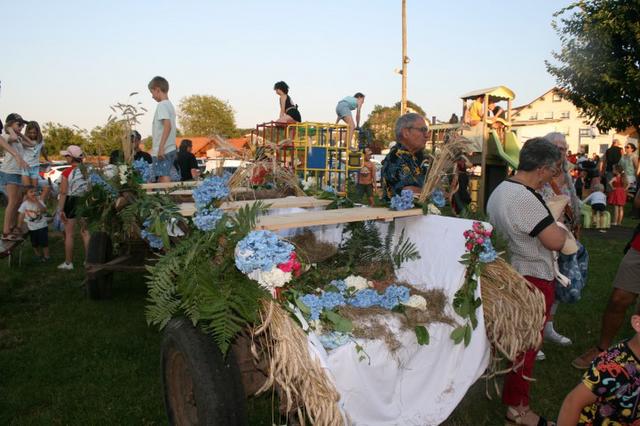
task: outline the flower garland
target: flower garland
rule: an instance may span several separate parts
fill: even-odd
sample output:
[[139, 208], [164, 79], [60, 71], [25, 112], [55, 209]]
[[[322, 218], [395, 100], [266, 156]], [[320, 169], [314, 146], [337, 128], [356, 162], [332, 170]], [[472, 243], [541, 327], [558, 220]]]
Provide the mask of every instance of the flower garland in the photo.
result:
[[[343, 280], [333, 280], [321, 293], [308, 293], [296, 298], [296, 304], [311, 327], [318, 335], [320, 341], [326, 349], [334, 349], [353, 340], [352, 334], [353, 324], [335, 312], [336, 308], [346, 306], [365, 309], [375, 307], [379, 307], [391, 311], [402, 305], [416, 309], [426, 310], [426, 300], [421, 295], [411, 295], [408, 287], [394, 284], [387, 287], [384, 292], [380, 293], [372, 287], [373, 283], [360, 276], [352, 275]], [[415, 333], [426, 334], [426, 330], [423, 326]], [[420, 344], [427, 343], [418, 338]]]
[[414, 194], [412, 190], [403, 189], [399, 195], [395, 195], [391, 198], [390, 205], [390, 209], [400, 211], [407, 210], [414, 207]]
[[466, 266], [465, 278], [462, 286], [456, 293], [454, 297], [453, 304], [454, 311], [464, 319], [465, 323], [452, 331], [451, 337], [456, 344], [463, 342], [467, 347], [471, 339], [472, 330], [476, 328], [478, 323], [476, 314], [476, 310], [481, 306], [481, 299], [475, 297], [475, 292], [478, 286], [478, 279], [481, 275], [483, 264], [491, 262], [497, 259], [498, 254], [493, 247], [491, 240], [492, 231], [485, 228], [481, 222], [475, 221], [472, 226], [472, 229], [466, 230], [463, 234], [466, 240], [465, 245], [466, 252], [459, 262]]
[[270, 291], [272, 295], [276, 296], [276, 289], [281, 287], [290, 282], [294, 275], [298, 276], [301, 270], [301, 266], [294, 251], [293, 245], [281, 239], [272, 231], [260, 230], [250, 232], [247, 236], [238, 242], [235, 249], [235, 263], [237, 268], [253, 280], [258, 282], [262, 287]]

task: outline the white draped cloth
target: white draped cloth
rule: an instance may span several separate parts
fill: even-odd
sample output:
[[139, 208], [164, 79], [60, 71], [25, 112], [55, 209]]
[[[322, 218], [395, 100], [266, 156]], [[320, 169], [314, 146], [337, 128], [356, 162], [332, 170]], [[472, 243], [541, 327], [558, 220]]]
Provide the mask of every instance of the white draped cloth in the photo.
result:
[[[450, 337], [453, 327], [443, 324], [431, 324], [428, 328], [431, 343], [424, 346], [418, 346], [414, 332], [399, 332], [395, 335], [402, 344], [402, 348], [392, 354], [382, 340], [356, 339], [366, 354], [363, 361], [353, 342], [326, 352], [313, 333], [309, 335], [309, 348], [319, 359], [341, 395], [340, 406], [352, 424], [372, 426], [411, 425], [436, 425], [442, 423], [451, 413], [464, 396], [469, 387], [484, 373], [489, 361], [489, 342], [486, 336], [482, 308], [477, 310], [478, 324], [467, 347], [462, 344], [455, 345]], [[463, 282], [466, 267], [458, 262], [465, 251], [464, 231], [472, 227], [473, 221], [441, 216], [430, 215], [396, 219], [395, 234], [396, 240], [403, 228], [407, 237], [416, 244], [421, 256], [419, 260], [407, 262], [396, 272], [399, 282], [406, 282], [420, 289], [442, 289], [448, 298], [447, 313], [462, 325], [463, 321], [451, 308], [454, 295]], [[317, 227], [313, 229], [318, 239], [337, 244], [341, 239], [342, 225]], [[385, 235], [387, 224], [380, 222], [381, 232]], [[475, 296], [480, 297], [479, 286]], [[284, 231], [289, 235], [294, 231]]]

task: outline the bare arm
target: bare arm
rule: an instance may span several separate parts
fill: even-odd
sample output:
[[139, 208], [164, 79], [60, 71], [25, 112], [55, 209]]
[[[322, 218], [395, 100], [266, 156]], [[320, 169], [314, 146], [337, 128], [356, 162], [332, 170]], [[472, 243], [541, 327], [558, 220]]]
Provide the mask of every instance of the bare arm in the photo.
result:
[[67, 195], [69, 185], [67, 176], [62, 176], [61, 180], [57, 210], [60, 214], [60, 216], [63, 222], [67, 221], [66, 220], [66, 216], [64, 214], [64, 207]]
[[286, 111], [285, 112], [285, 107], [286, 103], [287, 95], [283, 94], [281, 95], [280, 96], [280, 115], [281, 117], [285, 115]]
[[361, 105], [358, 105], [356, 115], [356, 128], [358, 128], [360, 127], [359, 122], [360, 124]]
[[171, 123], [169, 119], [164, 119], [162, 120], [163, 124], [163, 131], [162, 133], [158, 151], [158, 157], [162, 159], [164, 158], [165, 150], [166, 143], [171, 130]]
[[598, 398], [582, 383], [580, 383], [568, 394], [563, 403], [560, 411], [557, 424], [560, 426], [574, 426], [578, 423], [582, 409], [586, 406], [595, 403]]
[[566, 231], [559, 227], [555, 222], [543, 229], [537, 236], [540, 241], [544, 247], [550, 250], [555, 251], [560, 251], [564, 245], [566, 240]]
[[19, 166], [20, 167], [24, 169], [28, 168], [28, 165], [20, 155], [4, 138], [0, 137], [0, 147], [1, 147], [7, 152], [15, 158]]

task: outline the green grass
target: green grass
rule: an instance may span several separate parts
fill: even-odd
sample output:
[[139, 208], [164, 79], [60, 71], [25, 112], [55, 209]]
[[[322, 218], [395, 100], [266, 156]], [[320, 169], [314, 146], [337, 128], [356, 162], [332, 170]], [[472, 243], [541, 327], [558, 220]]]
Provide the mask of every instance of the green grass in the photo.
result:
[[[59, 236], [52, 236], [51, 241], [52, 262], [46, 264], [32, 263], [30, 243], [23, 244], [23, 265], [9, 268], [6, 259], [0, 260], [0, 423], [17, 425], [166, 424], [160, 378], [160, 332], [147, 326], [144, 317], [146, 290], [143, 275], [116, 273], [112, 300], [96, 302], [87, 299], [82, 286], [83, 272], [81, 267], [72, 272], [60, 272], [54, 267], [62, 261], [62, 244]], [[580, 372], [570, 366], [571, 360], [596, 341], [599, 332], [600, 318], [626, 241], [610, 241], [592, 238], [584, 238], [591, 257], [589, 283], [580, 302], [573, 305], [561, 305], [556, 318], [556, 328], [574, 341], [571, 347], [545, 346], [546, 360], [538, 363], [535, 372], [536, 381], [532, 387], [532, 407], [554, 419], [565, 395], [580, 379]], [[469, 390], [464, 400], [448, 421], [447, 425], [503, 425], [504, 409], [497, 398], [490, 402], [485, 396], [485, 383], [481, 380]], [[251, 424], [271, 424], [270, 399], [269, 395], [253, 404]], [[74, 264], [82, 266], [82, 249], [78, 245]], [[628, 326], [619, 337], [629, 336], [631, 330]]]

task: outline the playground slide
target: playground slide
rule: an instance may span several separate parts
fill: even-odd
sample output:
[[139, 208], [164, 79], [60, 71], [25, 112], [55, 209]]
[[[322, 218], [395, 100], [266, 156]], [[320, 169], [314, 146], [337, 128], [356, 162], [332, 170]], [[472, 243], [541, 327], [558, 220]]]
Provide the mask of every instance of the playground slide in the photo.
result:
[[496, 152], [500, 158], [504, 160], [512, 169], [517, 169], [519, 162], [519, 154], [520, 148], [515, 133], [511, 131], [507, 131], [505, 135], [505, 145], [504, 148], [495, 130], [492, 130], [489, 134], [489, 145], [496, 150]]

